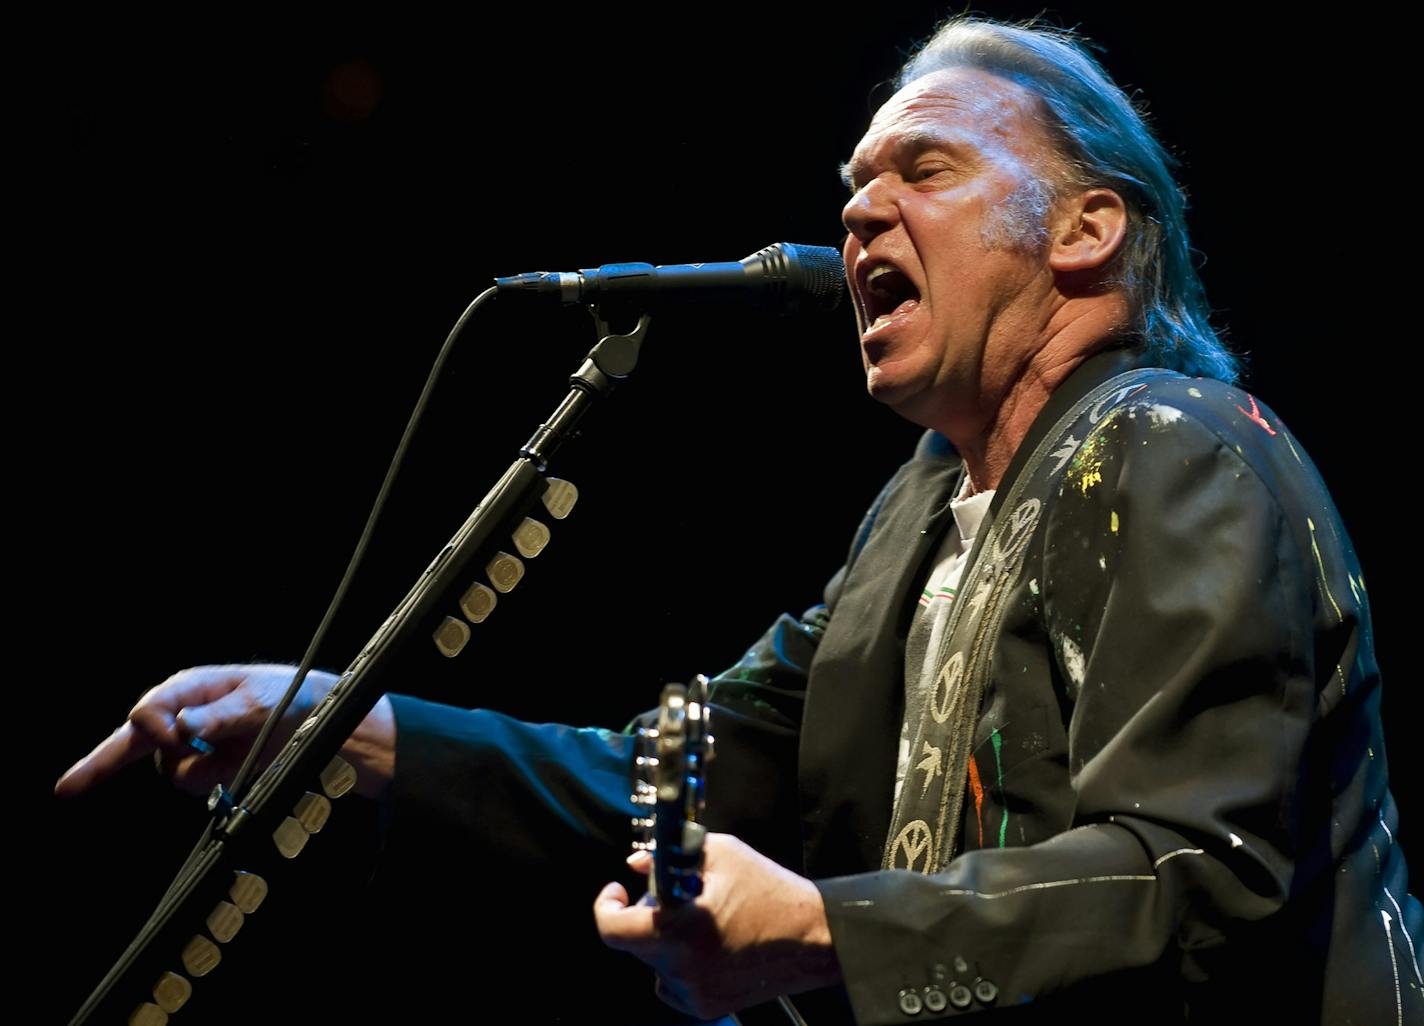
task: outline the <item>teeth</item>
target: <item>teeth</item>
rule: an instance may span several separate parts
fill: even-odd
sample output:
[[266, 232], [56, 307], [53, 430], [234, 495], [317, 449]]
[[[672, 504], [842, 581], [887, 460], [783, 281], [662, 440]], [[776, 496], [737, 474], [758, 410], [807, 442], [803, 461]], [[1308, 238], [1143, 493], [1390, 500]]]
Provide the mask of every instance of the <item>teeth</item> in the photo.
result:
[[868, 288], [876, 288], [875, 284], [879, 278], [884, 276], [885, 274], [894, 273], [895, 269], [891, 265], [882, 264], [872, 269], [866, 277], [866, 284]]

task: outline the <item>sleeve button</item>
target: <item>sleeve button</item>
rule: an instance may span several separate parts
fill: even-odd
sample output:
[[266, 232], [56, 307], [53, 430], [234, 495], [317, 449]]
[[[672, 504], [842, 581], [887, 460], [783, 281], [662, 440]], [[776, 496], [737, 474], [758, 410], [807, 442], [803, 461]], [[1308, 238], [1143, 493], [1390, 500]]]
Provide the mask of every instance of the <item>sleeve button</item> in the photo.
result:
[[955, 984], [951, 989], [949, 993], [949, 1000], [951, 1004], [958, 1009], [963, 1009], [967, 1008], [972, 1004], [973, 998], [969, 988], [962, 984]]
[[947, 1007], [947, 999], [943, 991], [937, 987], [927, 987], [924, 992], [924, 1005], [930, 1012], [937, 1013], [941, 1012]]
[[899, 1008], [905, 1015], [916, 1015], [922, 1011], [923, 1004], [919, 994], [909, 988], [899, 992]]
[[987, 1005], [992, 1004], [996, 1001], [998, 990], [997, 986], [991, 981], [981, 978], [974, 983], [974, 995], [980, 1003]]

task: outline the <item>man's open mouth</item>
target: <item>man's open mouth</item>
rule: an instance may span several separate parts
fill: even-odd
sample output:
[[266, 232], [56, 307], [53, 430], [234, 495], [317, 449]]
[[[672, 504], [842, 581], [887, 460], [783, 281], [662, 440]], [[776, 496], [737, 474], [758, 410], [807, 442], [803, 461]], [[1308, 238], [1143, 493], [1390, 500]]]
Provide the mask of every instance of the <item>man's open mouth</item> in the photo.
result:
[[918, 302], [920, 295], [919, 290], [907, 275], [891, 264], [877, 264], [864, 276], [861, 293], [868, 328], [885, 319], [891, 318], [912, 302]]

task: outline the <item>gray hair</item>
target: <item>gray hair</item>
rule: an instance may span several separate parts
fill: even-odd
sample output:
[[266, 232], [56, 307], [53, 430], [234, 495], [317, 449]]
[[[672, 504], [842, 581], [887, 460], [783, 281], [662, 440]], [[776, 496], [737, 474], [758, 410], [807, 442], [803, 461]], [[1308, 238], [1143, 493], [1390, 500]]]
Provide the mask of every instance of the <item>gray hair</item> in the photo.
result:
[[1127, 238], [1113, 265], [1114, 283], [1123, 288], [1131, 304], [1134, 334], [1155, 364], [1193, 375], [1235, 382], [1240, 364], [1211, 328], [1205, 293], [1195, 267], [1185, 222], [1185, 198], [1169, 170], [1176, 162], [1155, 139], [1142, 116], [1072, 32], [1030, 23], [1015, 25], [957, 16], [944, 23], [906, 62], [898, 78], [899, 88], [938, 70], [965, 66], [989, 72], [1022, 86], [1040, 99], [1046, 116], [1045, 126], [1061, 157], [1057, 185], [1079, 189], [1107, 187], [1121, 195], [1128, 210]]

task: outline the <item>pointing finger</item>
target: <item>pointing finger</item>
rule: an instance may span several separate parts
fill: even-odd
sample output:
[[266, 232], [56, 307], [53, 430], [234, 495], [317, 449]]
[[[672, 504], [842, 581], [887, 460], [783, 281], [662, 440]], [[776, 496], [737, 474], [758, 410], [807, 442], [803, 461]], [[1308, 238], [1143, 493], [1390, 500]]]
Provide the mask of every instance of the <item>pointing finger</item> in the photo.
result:
[[96, 783], [106, 778], [124, 766], [151, 753], [157, 747], [152, 739], [129, 722], [125, 722], [86, 756], [69, 769], [55, 785], [55, 796], [66, 798], [77, 796]]

